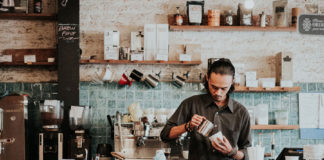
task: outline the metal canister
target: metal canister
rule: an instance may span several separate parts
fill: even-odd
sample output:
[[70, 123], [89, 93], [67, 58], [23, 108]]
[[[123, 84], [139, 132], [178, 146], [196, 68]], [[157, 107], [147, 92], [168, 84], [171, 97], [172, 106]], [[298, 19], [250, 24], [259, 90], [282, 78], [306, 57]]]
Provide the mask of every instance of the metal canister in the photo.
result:
[[220, 10], [212, 9], [213, 10], [208, 10], [208, 26], [220, 26], [220, 16], [221, 12]]
[[198, 131], [197, 129], [198, 133], [199, 133], [205, 136], [208, 136], [211, 131], [213, 130], [214, 126], [214, 124], [208, 120], [207, 119], [205, 120], [198, 126]]

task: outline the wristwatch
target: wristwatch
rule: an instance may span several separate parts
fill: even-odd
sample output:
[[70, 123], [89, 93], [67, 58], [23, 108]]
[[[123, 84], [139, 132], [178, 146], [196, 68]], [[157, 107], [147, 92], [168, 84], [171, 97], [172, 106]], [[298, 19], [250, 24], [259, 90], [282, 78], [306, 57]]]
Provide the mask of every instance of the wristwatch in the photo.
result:
[[227, 154], [227, 156], [232, 158], [236, 155], [238, 150], [237, 145], [236, 147], [232, 149], [232, 151]]

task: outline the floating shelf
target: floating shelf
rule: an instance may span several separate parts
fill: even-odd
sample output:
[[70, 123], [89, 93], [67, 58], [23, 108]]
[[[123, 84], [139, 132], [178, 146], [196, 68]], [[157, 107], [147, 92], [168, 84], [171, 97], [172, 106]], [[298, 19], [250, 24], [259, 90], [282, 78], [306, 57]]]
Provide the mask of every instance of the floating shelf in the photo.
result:
[[274, 88], [267, 88], [257, 87], [257, 88], [241, 86], [235, 86], [235, 92], [298, 92], [300, 91], [300, 87], [297, 86], [293, 87], [289, 88], [291, 87], [283, 87], [283, 88], [279, 86], [277, 86]]
[[45, 13], [40, 14], [30, 13], [31, 14], [21, 13], [0, 13], [0, 19], [7, 19], [24, 20], [57, 20], [57, 15], [55, 14], [43, 14]]
[[36, 62], [32, 63], [16, 62], [2, 62], [1, 64], [0, 62], [0, 66], [53, 66], [57, 64], [54, 62]]
[[198, 65], [202, 63], [201, 61], [139, 61], [121, 60], [80, 60], [80, 64], [141, 64], [145, 65], [156, 64], [165, 64], [182, 65]]
[[299, 125], [252, 125], [251, 128], [253, 130], [294, 130], [299, 129]]
[[280, 32], [295, 32], [297, 28], [293, 27], [267, 27], [249, 26], [210, 26], [202, 25], [198, 26], [186, 25], [180, 26], [170, 25], [170, 31], [261, 31]]

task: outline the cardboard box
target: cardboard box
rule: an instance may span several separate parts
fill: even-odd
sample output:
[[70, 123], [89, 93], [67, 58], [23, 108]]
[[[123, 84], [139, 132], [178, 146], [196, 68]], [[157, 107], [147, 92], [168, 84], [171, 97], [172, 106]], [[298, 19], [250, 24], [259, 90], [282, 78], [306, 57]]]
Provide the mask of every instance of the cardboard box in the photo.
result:
[[251, 81], [256, 80], [256, 72], [254, 71], [250, 71], [252, 72], [245, 72], [245, 75], [246, 81], [250, 81], [251, 79]]
[[256, 87], [254, 88], [258, 87], [258, 80], [246, 80], [246, 87]]
[[274, 88], [275, 86], [275, 78], [259, 78], [259, 85], [263, 87], [264, 88]]

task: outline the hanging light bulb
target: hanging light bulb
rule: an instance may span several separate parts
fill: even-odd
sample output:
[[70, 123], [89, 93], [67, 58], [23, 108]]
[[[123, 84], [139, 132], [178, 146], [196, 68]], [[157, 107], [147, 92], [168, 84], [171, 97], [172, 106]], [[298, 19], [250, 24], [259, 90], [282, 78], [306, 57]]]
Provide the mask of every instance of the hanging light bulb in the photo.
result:
[[253, 8], [255, 4], [253, 0], [245, 0], [244, 5], [245, 8], [248, 9], [252, 9]]

